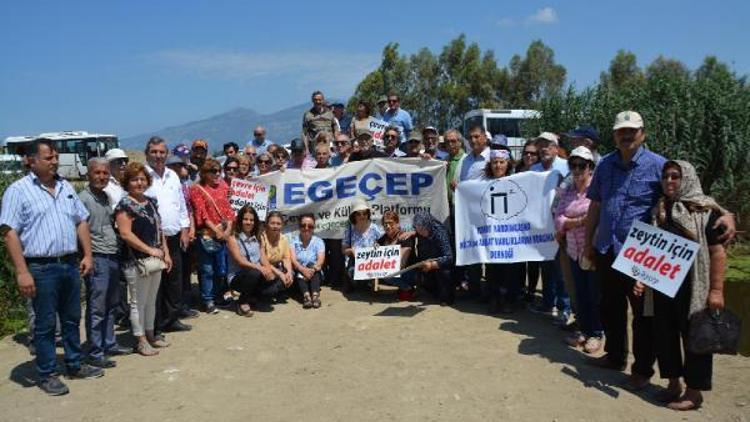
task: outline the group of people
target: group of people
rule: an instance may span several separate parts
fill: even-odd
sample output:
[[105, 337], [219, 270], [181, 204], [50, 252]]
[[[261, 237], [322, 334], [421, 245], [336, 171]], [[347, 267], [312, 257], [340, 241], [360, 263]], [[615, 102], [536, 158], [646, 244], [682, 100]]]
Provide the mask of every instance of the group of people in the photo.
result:
[[[633, 315], [633, 363], [629, 385], [642, 390], [653, 375], [655, 362], [669, 383], [663, 398], [672, 409], [686, 410], [701, 406], [701, 391], [711, 389], [711, 355], [694, 355], [683, 346], [690, 316], [702, 310], [723, 308], [724, 244], [735, 235], [735, 218], [704, 193], [691, 163], [667, 159], [645, 148], [646, 131], [641, 116], [632, 110], [617, 114], [613, 128], [616, 150], [603, 156], [598, 155], [599, 134], [593, 127], [579, 127], [565, 134], [571, 151], [565, 152], [558, 135], [547, 131], [526, 142], [517, 161], [502, 134], [491, 138], [482, 126], [470, 128], [467, 139], [455, 128], [440, 134], [434, 126], [415, 131], [409, 113], [400, 108], [397, 94], [384, 96], [378, 117], [389, 124], [377, 146], [369, 129], [370, 105], [361, 101], [353, 118], [342, 114], [343, 107], [328, 106], [321, 92], [314, 92], [312, 108], [303, 115], [302, 136], [290, 141], [289, 150], [268, 140], [264, 127], [257, 127], [243, 149], [233, 141], [223, 146], [223, 156], [212, 158], [204, 139], [169, 149], [165, 140], [153, 136], [145, 146], [146, 163], [131, 162], [125, 152], [116, 148], [88, 162], [88, 185], [79, 193], [57, 174], [58, 155], [53, 142], [39, 138], [26, 152], [30, 172], [8, 188], [3, 198], [0, 222], [21, 292], [28, 299], [39, 386], [50, 395], [67, 394], [68, 388], [56, 374], [55, 341], [59, 331], [65, 351], [66, 375], [70, 378], [95, 378], [116, 364], [109, 356], [132, 352], [115, 341], [114, 324], [129, 325], [136, 340], [135, 352], [150, 357], [169, 345], [165, 332], [191, 330], [184, 320], [198, 317], [197, 308], [214, 315], [220, 307], [233, 306], [238, 316], [251, 317], [257, 308], [285, 302], [291, 294], [308, 310], [322, 307], [320, 284], [328, 283], [347, 292], [363, 284], [352, 277], [356, 249], [380, 245], [400, 245], [402, 267], [413, 265], [417, 269], [391, 281], [398, 289], [398, 300], [409, 301], [424, 288], [441, 304], [452, 305], [457, 295], [472, 296], [488, 303], [490, 313], [515, 311], [525, 299], [533, 312], [553, 316], [556, 323], [574, 332], [565, 342], [592, 355], [604, 348], [605, 356], [590, 359], [595, 366], [624, 371], [629, 350], [626, 327], [629, 302]], [[230, 203], [229, 188], [233, 178], [250, 178], [277, 170], [327, 168], [365, 159], [412, 157], [445, 162], [450, 210], [454, 210], [454, 189], [467, 180], [495, 179], [526, 171], [552, 171], [558, 173], [559, 185], [552, 212], [561, 252], [550, 261], [455, 266], [454, 212], [447, 221], [439, 221], [425, 211], [414, 215], [412, 227], [401, 227], [399, 214], [387, 210], [377, 222], [367, 202], [359, 199], [352, 207], [343, 239], [322, 239], [315, 234], [315, 216], [301, 215], [292, 235], [285, 235], [285, 217], [279, 210], [270, 210], [263, 222], [250, 204], [235, 212]], [[651, 223], [702, 244], [696, 264], [673, 300], [610, 268], [635, 220]], [[79, 336], [81, 275], [86, 285], [86, 342], [82, 348]], [[190, 276], [195, 262], [201, 300], [193, 301]], [[540, 273], [542, 282], [541, 303], [534, 303]]]

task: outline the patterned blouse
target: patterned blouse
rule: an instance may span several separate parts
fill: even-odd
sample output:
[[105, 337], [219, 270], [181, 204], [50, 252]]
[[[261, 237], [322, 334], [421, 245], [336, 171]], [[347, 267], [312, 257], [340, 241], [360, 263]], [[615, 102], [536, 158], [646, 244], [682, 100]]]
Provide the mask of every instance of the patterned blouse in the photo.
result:
[[[146, 197], [148, 202], [145, 204], [140, 204], [126, 195], [120, 201], [114, 210], [116, 216], [120, 211], [124, 212], [133, 219], [132, 223], [131, 230], [141, 241], [151, 247], [160, 247], [160, 237], [158, 229], [158, 216], [156, 199]], [[128, 264], [132, 263], [134, 260], [148, 257], [148, 255], [132, 248], [125, 242], [123, 242], [124, 251], [124, 255]]]
[[[567, 220], [571, 219], [575, 219], [586, 216], [591, 200], [587, 198], [585, 189], [582, 193], [578, 193], [574, 184], [572, 184], [558, 192], [559, 200], [554, 211], [556, 229], [560, 231]], [[566, 236], [567, 254], [573, 259], [577, 261], [581, 256], [583, 252], [585, 241], [585, 225], [566, 231]]]

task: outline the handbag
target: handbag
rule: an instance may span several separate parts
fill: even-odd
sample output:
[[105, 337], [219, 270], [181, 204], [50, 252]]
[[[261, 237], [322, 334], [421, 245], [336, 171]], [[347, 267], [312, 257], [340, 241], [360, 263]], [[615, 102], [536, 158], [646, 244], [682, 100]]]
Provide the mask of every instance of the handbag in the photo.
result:
[[688, 341], [687, 347], [690, 352], [697, 354], [723, 354], [736, 355], [738, 351], [738, 347], [740, 338], [741, 320], [735, 315], [726, 309], [722, 310], [715, 310], [705, 309], [691, 317], [689, 321]]
[[140, 276], [144, 277], [149, 275], [155, 272], [160, 271], [166, 269], [166, 263], [161, 259], [156, 257], [150, 256], [151, 257], [141, 258], [136, 260], [136, 267], [138, 272]]
[[[166, 264], [163, 259], [153, 256], [149, 256], [144, 258], [140, 258], [135, 261], [135, 265], [139, 275], [143, 277], [147, 276], [155, 272], [166, 269]], [[157, 239], [161, 239], [160, 219], [158, 212], [149, 199], [149, 205], [152, 209], [154, 213], [155, 222], [157, 234]], [[159, 245], [157, 242], [157, 248]]]

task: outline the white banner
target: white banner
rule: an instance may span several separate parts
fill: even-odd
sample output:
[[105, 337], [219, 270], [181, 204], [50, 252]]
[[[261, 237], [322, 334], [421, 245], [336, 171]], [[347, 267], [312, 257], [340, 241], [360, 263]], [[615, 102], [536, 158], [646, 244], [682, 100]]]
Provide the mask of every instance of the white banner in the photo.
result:
[[367, 280], [371, 279], [382, 278], [400, 271], [401, 260], [400, 257], [400, 245], [389, 245], [376, 247], [358, 248], [355, 252], [354, 280]]
[[555, 236], [554, 222], [551, 209], [559, 176], [557, 172], [524, 172], [512, 176], [491, 180], [466, 181], [459, 183], [455, 193], [455, 209], [457, 265], [466, 265], [478, 263], [507, 263], [529, 261], [542, 261], [554, 259], [558, 246]]
[[679, 289], [692, 265], [701, 246], [697, 243], [640, 221], [634, 221], [624, 244], [612, 266], [615, 269], [672, 298]]
[[269, 188], [267, 184], [259, 181], [251, 180], [245, 180], [233, 178], [230, 187], [230, 203], [235, 212], [247, 204], [251, 204], [257, 213], [260, 220], [265, 222], [268, 206]]
[[299, 216], [310, 212], [316, 217], [316, 234], [322, 238], [331, 239], [343, 238], [352, 205], [359, 200], [365, 200], [370, 207], [372, 221], [380, 225], [383, 213], [390, 209], [398, 214], [403, 228], [410, 229], [413, 216], [420, 211], [428, 211], [440, 221], [445, 221], [449, 214], [446, 179], [446, 162], [411, 158], [407, 159], [375, 159], [350, 163], [331, 169], [288, 169], [284, 172], [276, 172], [253, 179], [269, 184], [274, 193], [269, 200], [271, 207], [280, 210], [287, 218], [287, 229], [296, 230]]

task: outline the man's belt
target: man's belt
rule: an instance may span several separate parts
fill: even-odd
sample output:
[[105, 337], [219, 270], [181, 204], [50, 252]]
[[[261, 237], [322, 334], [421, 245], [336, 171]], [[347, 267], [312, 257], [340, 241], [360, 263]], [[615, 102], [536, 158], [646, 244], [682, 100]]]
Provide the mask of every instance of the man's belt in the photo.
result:
[[77, 259], [77, 253], [72, 253], [70, 254], [64, 255], [56, 257], [29, 257], [25, 258], [26, 264], [41, 264], [64, 263], [68, 263]]

